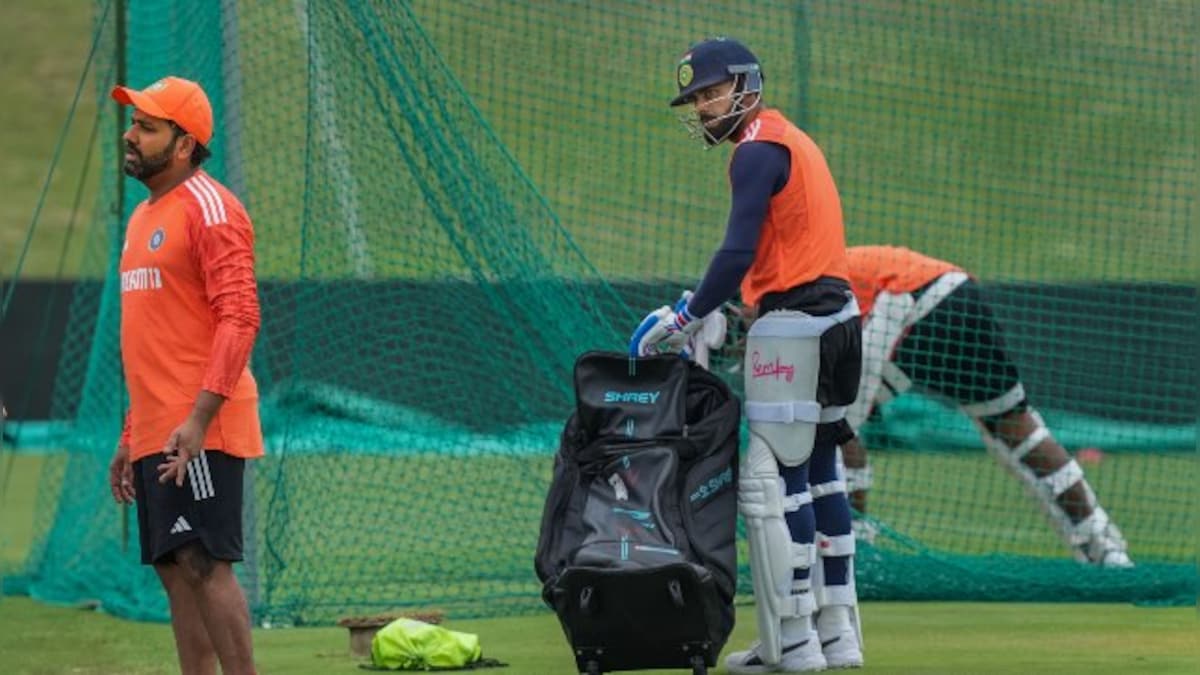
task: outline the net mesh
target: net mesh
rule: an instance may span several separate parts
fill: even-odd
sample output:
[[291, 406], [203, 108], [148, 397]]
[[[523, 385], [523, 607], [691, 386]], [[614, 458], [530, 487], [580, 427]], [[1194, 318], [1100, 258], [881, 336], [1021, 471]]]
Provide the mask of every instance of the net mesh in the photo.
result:
[[[705, 2], [524, 3], [508, 0], [183, 3], [127, 0], [124, 30], [110, 0], [95, 5], [101, 55], [93, 65], [99, 97], [114, 83], [122, 55], [126, 82], [140, 88], [169, 73], [201, 81], [214, 105], [218, 126], [208, 170], [242, 198], [254, 220], [264, 324], [253, 356], [269, 450], [247, 487], [247, 562], [239, 568], [257, 620], [274, 625], [327, 622], [346, 614], [431, 606], [471, 617], [531, 611], [541, 606], [531, 561], [558, 431], [572, 407], [570, 364], [586, 348], [620, 349], [636, 318], [693, 285], [722, 236], [728, 203], [727, 148], [691, 149], [668, 108], [675, 60], [691, 40], [728, 33], [750, 45], [763, 61], [768, 98], [823, 146], [841, 190], [850, 244], [900, 244], [962, 265], [980, 278], [1032, 400], [1067, 449], [1100, 448], [1084, 471], [1129, 542], [1135, 570], [1101, 570], [1075, 564], [1019, 485], [988, 458], [969, 419], [936, 398], [913, 392], [887, 405], [863, 428], [876, 472], [870, 512], [884, 528], [873, 544], [859, 543], [858, 588], [864, 598], [1189, 601], [1195, 594], [1196, 245], [1194, 239], [1198, 71], [1193, 46], [1200, 15], [1195, 3], [1037, 2], [759, 2], [752, 8]], [[55, 388], [53, 417], [67, 430], [41, 464], [34, 546], [8, 588], [58, 602], [94, 598], [122, 616], [164, 618], [167, 604], [152, 571], [138, 565], [136, 524], [112, 504], [103, 478], [126, 401], [120, 369], [115, 271], [125, 220], [146, 190], [118, 172], [117, 138], [128, 114], [102, 104], [103, 179], [74, 292]], [[713, 367], [737, 385], [732, 356], [719, 354]]]

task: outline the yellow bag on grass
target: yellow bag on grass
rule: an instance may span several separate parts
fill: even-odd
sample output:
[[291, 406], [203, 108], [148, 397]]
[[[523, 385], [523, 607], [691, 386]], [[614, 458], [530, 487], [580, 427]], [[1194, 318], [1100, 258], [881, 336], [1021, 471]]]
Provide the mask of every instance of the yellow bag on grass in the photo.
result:
[[380, 629], [372, 639], [372, 664], [375, 668], [393, 670], [445, 670], [468, 669], [505, 665], [490, 659], [483, 659], [478, 635], [449, 630], [439, 626], [408, 618], [398, 618]]

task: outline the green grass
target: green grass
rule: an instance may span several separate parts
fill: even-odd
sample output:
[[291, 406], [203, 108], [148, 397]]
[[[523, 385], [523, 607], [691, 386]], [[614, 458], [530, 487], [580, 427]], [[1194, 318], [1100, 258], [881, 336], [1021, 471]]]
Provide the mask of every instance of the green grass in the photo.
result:
[[[405, 606], [451, 606], [450, 627], [480, 634], [486, 654], [511, 664], [507, 672], [537, 675], [570, 672], [572, 660], [555, 618], [544, 611], [513, 618], [461, 619], [465, 606], [453, 598], [491, 591], [497, 603], [536, 604], [536, 586], [523, 581], [504, 584], [503, 578], [526, 577], [540, 497], [533, 487], [545, 479], [546, 463], [538, 458], [449, 463], [432, 457], [389, 459], [347, 455], [290, 458], [284, 465], [263, 461], [259, 470], [260, 523], [282, 518], [287, 528], [274, 531], [275, 552], [284, 564], [270, 567], [277, 601], [294, 601], [301, 616], [323, 626], [333, 621], [325, 602], [344, 602], [347, 597], [410, 600]], [[917, 603], [870, 602], [863, 607], [870, 673], [1188, 673], [1200, 655], [1200, 628], [1194, 608], [1153, 609], [1102, 604]], [[872, 511], [925, 544], [980, 553], [989, 545], [1034, 555], [1061, 556], [1057, 542], [1011, 482], [983, 456], [967, 453], [875, 452], [878, 483]], [[0, 599], [0, 648], [6, 673], [173, 673], [172, 637], [164, 624], [131, 622], [95, 612], [10, 597]], [[1176, 536], [1195, 507], [1170, 501], [1172, 494], [1188, 494], [1194, 482], [1192, 457], [1110, 453], [1102, 464], [1088, 467], [1089, 475], [1129, 534], [1135, 556], [1189, 560]], [[33, 537], [40, 474], [61, 474], [58, 458], [0, 454], [0, 572], [16, 568]], [[256, 655], [262, 673], [358, 673], [343, 629], [318, 628], [255, 630]], [[93, 519], [77, 514], [86, 528], [100, 522], [95, 537], [116, 537], [119, 510], [92, 504]], [[737, 649], [753, 638], [753, 612], [739, 606], [739, 622], [728, 648]], [[444, 579], [461, 579], [484, 566], [495, 577], [448, 585]], [[440, 517], [406, 518], [438, 501]], [[151, 574], [137, 593], [160, 595]], [[359, 606], [365, 612], [387, 611], [386, 603]], [[481, 541], [506, 541], [505, 547], [489, 550]], [[103, 574], [121, 576], [130, 571], [110, 566]], [[96, 556], [88, 565], [108, 564], [109, 558]], [[271, 496], [283, 498], [272, 512]], [[98, 463], [95, 481], [104, 481]], [[277, 484], [271, 472], [283, 469]]]
[[[899, 3], [825, 3], [813, 13], [809, 127], [827, 151], [843, 192], [850, 243], [902, 242], [954, 260], [987, 278], [1187, 280], [1199, 269], [1188, 229], [1194, 218], [1196, 83], [1190, 60], [1195, 8], [1186, 3], [1161, 3], [1152, 10], [1079, 1], [1006, 8], [951, 5], [909, 12]], [[437, 168], [450, 178], [434, 190], [450, 206], [477, 199], [487, 217], [514, 210], [543, 246], [553, 229], [538, 200], [543, 197], [592, 262], [610, 276], [697, 275], [720, 235], [725, 205], [724, 150], [705, 154], [689, 146], [665, 107], [673, 58], [690, 39], [735, 28], [765, 59], [772, 101], [792, 113], [801, 111], [793, 4], [695, 12], [691, 4], [506, 3], [413, 2], [416, 15], [472, 101], [462, 100], [450, 79], [432, 76], [456, 115], [453, 129], [488, 160], [485, 172], [446, 152], [448, 141], [423, 136], [427, 176]], [[276, 482], [261, 481], [259, 527], [271, 536], [271, 594], [325, 623], [335, 603], [382, 594], [419, 603], [489, 590], [501, 601], [532, 602], [529, 559], [548, 463], [543, 459], [493, 461], [312, 456], [292, 460]], [[870, 603], [864, 609], [871, 668], [875, 672], [1191, 672], [1200, 656], [1194, 610], [1092, 605]], [[293, 279], [304, 255], [332, 277], [354, 269], [336, 202], [346, 189], [326, 155], [304, 166], [307, 72], [293, 3], [242, 3], [243, 42], [248, 201], [259, 230], [262, 275]], [[0, 274], [11, 274], [89, 47], [91, 2], [24, 0], [0, 4], [0, 81], [9, 93], [0, 130], [6, 198], [0, 206]], [[926, 544], [964, 553], [1003, 551], [1061, 558], [1060, 546], [1013, 483], [981, 455], [875, 454], [880, 480], [871, 512]], [[4, 672], [150, 673], [174, 671], [168, 628], [8, 598], [0, 599], [0, 648]], [[354, 96], [337, 100], [357, 175], [370, 184], [362, 197], [363, 226], [379, 276], [428, 276], [461, 271], [423, 194], [406, 178], [380, 114], [361, 121]], [[1195, 558], [1185, 533], [1195, 532], [1195, 463], [1174, 456], [1130, 454], [1088, 469], [1106, 505], [1127, 531], [1135, 555], [1182, 563]], [[89, 82], [22, 274], [25, 278], [96, 273], [99, 263], [80, 263], [78, 242], [60, 258], [95, 97]], [[512, 673], [568, 673], [571, 661], [552, 616], [453, 622], [453, 627], [481, 633], [487, 653], [512, 663]], [[0, 479], [0, 573], [19, 565], [44, 514], [36, 511], [37, 470], [47, 460], [0, 455]], [[256, 638], [263, 672], [354, 672], [340, 629], [261, 630]], [[96, 525], [95, 541], [112, 554], [121, 514], [100, 495], [73, 504], [80, 523]], [[469, 252], [519, 268], [543, 257], [479, 238]], [[332, 54], [332, 79], [350, 87], [362, 81], [361, 51]], [[521, 168], [508, 167], [469, 109], [474, 104]], [[462, 552], [492, 537], [483, 561], [445, 553], [442, 537]], [[120, 569], [109, 556], [82, 562], [79, 571]], [[431, 504], [445, 504], [443, 519], [410, 517]], [[750, 639], [751, 625], [744, 610], [732, 646]], [[139, 64], [154, 68], [178, 55], [166, 48]], [[397, 106], [387, 119], [409, 119], [417, 109]], [[148, 578], [137, 592], [159, 593]], [[400, 571], [405, 582], [380, 581]], [[298, 227], [308, 217], [305, 245]]]
[[0, 453], [0, 577], [19, 566], [33, 539], [35, 526], [34, 516], [40, 472], [44, 459], [39, 456], [25, 456], [6, 451]]
[[[6, 103], [0, 115], [0, 146], [5, 149], [0, 162], [0, 180], [5, 186], [5, 199], [0, 202], [0, 279], [6, 280], [12, 275], [35, 209], [91, 45], [91, 2], [76, 0], [23, 0], [0, 4], [0, 59], [5, 65], [0, 81], [6, 93]], [[64, 145], [61, 163], [56, 171], [23, 270], [23, 277], [54, 277], [58, 267], [95, 110], [95, 87], [89, 80]], [[97, 165], [92, 165], [91, 180], [86, 185], [76, 237], [62, 266], [70, 277], [80, 266], [82, 231], [88, 227], [96, 186]]]
[[[1191, 179], [1197, 171], [1190, 120], [1197, 118], [1196, 76], [1189, 57], [1196, 8], [1188, 3], [1161, 3], [1149, 12], [1117, 3], [942, 4], [921, 10], [893, 3], [825, 3], [812, 7], [803, 33], [793, 2], [759, 3], [751, 14], [732, 4], [696, 12], [689, 3], [534, 3], [473, 0], [457, 3], [414, 1], [411, 18], [400, 4], [374, 14], [361, 3], [313, 6], [328, 118], [309, 107], [310, 71], [292, 3], [239, 3], [243, 97], [237, 121], [245, 131], [246, 198], [259, 229], [260, 271], [266, 277], [295, 278], [304, 259], [309, 274], [334, 277], [360, 273], [427, 278], [485, 267], [485, 274], [506, 273], [502, 262], [580, 275], [585, 269], [556, 237], [543, 198], [592, 263], [609, 277], [696, 276], [719, 239], [727, 206], [724, 149], [707, 154], [689, 146], [667, 108], [674, 59], [691, 39], [731, 30], [755, 48], [766, 66], [770, 100], [792, 114], [804, 113], [814, 136], [825, 148], [842, 189], [850, 243], [902, 243], [957, 261], [984, 277], [1047, 280], [1193, 280], [1198, 267], [1187, 229], [1196, 216]], [[88, 46], [90, 2], [9, 2], [0, 12], [0, 49], [9, 67], [9, 124], [0, 125], [9, 198], [0, 211], [0, 270], [10, 270]], [[212, 6], [178, 5], [170, 12], [140, 17], [164, 36], [162, 49], [139, 43], [135, 67], [141, 80], [186, 62], [216, 82], [217, 47], [193, 44], [195, 60], [174, 53], [167, 39], [186, 41], [188, 31]], [[79, 132], [68, 138], [66, 159], [23, 275], [53, 275], [83, 143]], [[359, 223], [346, 223], [346, 199], [358, 203]], [[415, 91], [437, 99], [439, 107], [404, 99]], [[509, 217], [527, 231], [529, 242], [517, 243]], [[493, 141], [492, 132], [517, 162], [514, 168]], [[331, 128], [347, 152], [331, 151]], [[437, 114], [436, 128], [419, 126]], [[317, 143], [306, 161], [308, 137]], [[437, 53], [420, 43], [427, 34]]]
[[[418, 15], [463, 85], [592, 259], [611, 275], [634, 275], [645, 269], [688, 275], [699, 273], [724, 224], [727, 191], [723, 151], [705, 154], [689, 148], [663, 103], [670, 95], [674, 59], [690, 40], [729, 31], [753, 47], [764, 64], [770, 101], [793, 114], [806, 113], [809, 128], [827, 153], [843, 194], [850, 243], [904, 243], [962, 263], [986, 278], [1009, 277], [1051, 280], [1101, 278], [1194, 278], [1195, 251], [1187, 247], [1188, 185], [1197, 161], [1177, 144], [1191, 135], [1185, 122], [1197, 113], [1197, 98], [1175, 87], [1177, 78], [1196, 83], [1187, 63], [1187, 32], [1168, 17], [1192, 11], [1181, 5], [1164, 6], [1161, 17], [1089, 2], [976, 6], [965, 2], [918, 10], [889, 2], [811, 5], [808, 32], [801, 33], [795, 3], [757, 3], [752, 13], [732, 4], [696, 12], [686, 3], [625, 4], [608, 15], [557, 6], [505, 11], [483, 2], [462, 3], [456, 12], [437, 2], [415, 3]], [[1136, 149], [1119, 167], [1110, 160], [1112, 147]], [[530, 53], [548, 53], [539, 69], [523, 68]], [[812, 68], [804, 73], [805, 43], [811, 45]], [[528, 91], [550, 92], [530, 103]], [[503, 75], [519, 71], [519, 87]], [[636, 241], [633, 250], [614, 242]], [[1150, 33], [1130, 33], [1133, 24]]]
[[[1121, 605], [930, 603], [867, 603], [862, 608], [866, 645], [867, 672], [944, 674], [1025, 673], [1149, 674], [1192, 673], [1200, 656], [1200, 628], [1194, 608], [1148, 609]], [[45, 675], [67, 673], [85, 675], [177, 673], [169, 626], [129, 622], [91, 611], [43, 605], [25, 598], [0, 599], [0, 654], [4, 654], [4, 672], [11, 675]], [[510, 664], [500, 672], [515, 675], [551, 675], [573, 672], [573, 658], [554, 616], [547, 613], [527, 617], [447, 622], [452, 629], [479, 634], [484, 654]], [[257, 629], [254, 634], [256, 661], [262, 674], [319, 675], [361, 673], [349, 651], [346, 630], [338, 628]], [[739, 607], [739, 620], [726, 651], [742, 648], [753, 638], [753, 608]]]
[[[526, 613], [541, 606], [531, 565], [550, 468], [549, 456], [449, 458], [424, 454], [402, 457], [348, 453], [270, 458], [256, 463], [256, 505], [251, 521], [259, 560], [254, 602], [274, 624], [322, 625], [344, 615], [434, 606], [468, 617]], [[1012, 597], [1012, 568], [997, 569], [993, 554], [1027, 555], [1026, 571], [1037, 576], [1048, 600], [1074, 599], [1091, 589], [1107, 592], [1114, 582], [1134, 593], [1145, 586], [1169, 581], [1142, 573], [1120, 579], [1107, 572], [1078, 567], [1018, 485], [982, 453], [876, 452], [872, 455], [877, 479], [869, 511], [904, 538], [881, 537], [875, 552], [866, 551], [859, 572], [863, 588], [909, 588], [924, 596], [927, 578], [942, 578], [939, 597], [982, 597], [980, 588], [994, 588], [987, 597]], [[79, 600], [81, 591], [113, 605], [137, 598], [129, 616], [163, 616], [166, 609], [154, 578], [130, 554], [121, 555], [122, 511], [111, 504], [103, 485], [104, 461], [77, 462], [69, 469], [59, 457], [16, 459], [0, 509], [0, 569], [14, 569], [48, 512], [35, 512], [35, 484], [52, 494], [56, 486], [92, 475], [95, 483], [63, 493], [53, 550], [60, 561], [38, 591], [66, 601]], [[1089, 478], [1129, 540], [1131, 554], [1138, 562], [1164, 564], [1160, 573], [1174, 579], [1194, 560], [1194, 543], [1178, 533], [1195, 531], [1195, 462], [1190, 455], [1111, 452], [1101, 465], [1087, 467]], [[912, 558], [906, 539], [934, 552], [961, 555], [950, 569], [936, 559]]]

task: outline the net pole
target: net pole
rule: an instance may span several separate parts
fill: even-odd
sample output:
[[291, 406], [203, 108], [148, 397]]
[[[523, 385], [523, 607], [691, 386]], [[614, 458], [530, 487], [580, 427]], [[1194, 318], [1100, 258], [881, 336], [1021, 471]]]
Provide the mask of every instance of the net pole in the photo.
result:
[[[125, 86], [127, 77], [126, 58], [126, 50], [127, 4], [126, 0], [115, 0], [114, 9], [115, 13], [114, 58], [116, 83]], [[124, 132], [122, 123], [123, 106], [115, 101], [111, 101], [113, 108], [116, 122], [114, 126], [116, 137], [117, 176], [123, 176], [123, 158]], [[117, 218], [117, 227], [122, 236], [118, 237], [118, 241], [123, 241], [123, 225], [121, 221], [124, 211], [124, 178], [119, 178], [116, 182], [115, 206]], [[129, 515], [130, 507], [124, 503], [121, 507], [121, 553], [126, 553], [128, 549], [130, 530]], [[123, 418], [123, 411], [119, 413]]]
[[[226, 184], [244, 203], [250, 201], [243, 167], [242, 144], [242, 93], [241, 62], [239, 52], [239, 28], [237, 0], [222, 0], [220, 10], [222, 36], [221, 75], [223, 91], [223, 113], [219, 123], [223, 133], [223, 152]], [[239, 576], [253, 617], [261, 606], [257, 548], [258, 538], [258, 524], [255, 483], [255, 461], [246, 461], [245, 465], [243, 491], [244, 559]]]
[[807, 131], [810, 127], [808, 117], [808, 87], [811, 64], [811, 40], [809, 32], [810, 21], [809, 16], [808, 2], [803, 0], [796, 3], [795, 16], [795, 50], [797, 66], [796, 75], [796, 87], [795, 102], [793, 108], [793, 120], [798, 127]]

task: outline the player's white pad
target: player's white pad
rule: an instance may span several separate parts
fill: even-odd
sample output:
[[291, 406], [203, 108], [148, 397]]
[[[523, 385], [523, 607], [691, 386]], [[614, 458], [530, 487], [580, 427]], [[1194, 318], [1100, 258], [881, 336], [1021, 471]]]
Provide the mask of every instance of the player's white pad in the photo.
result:
[[864, 323], [862, 369], [858, 396], [847, 412], [846, 418], [851, 427], [857, 431], [867, 419], [873, 407], [890, 399], [890, 390], [880, 385], [885, 381], [900, 394], [912, 384], [890, 361], [905, 332], [928, 314], [944, 299], [970, 278], [962, 271], [952, 271], [939, 276], [917, 299], [910, 293], [893, 293], [886, 291], [878, 293], [870, 315]]
[[798, 311], [778, 310], [767, 313], [753, 323], [747, 335], [744, 372], [745, 384], [745, 412], [752, 438], [759, 437], [783, 465], [794, 466], [803, 463], [811, 455], [817, 424], [837, 421], [845, 417], [846, 407], [822, 407], [816, 399], [820, 365], [820, 338], [827, 330], [858, 315], [857, 302], [852, 300], [839, 312], [829, 316], [816, 317]]
[[[824, 566], [818, 559], [812, 567], [811, 576], [812, 595], [816, 606], [816, 612], [820, 612], [822, 608], [834, 605], [843, 605], [848, 607], [851, 625], [855, 631], [860, 649], [865, 647], [860, 615], [858, 609], [858, 602], [855, 579], [856, 578], [853, 554], [855, 550], [854, 534], [844, 535], [850, 539], [848, 546], [849, 553], [840, 554], [827, 551], [818, 543], [817, 550], [821, 556], [849, 555], [848, 566], [848, 583], [843, 586], [826, 586], [824, 578]], [[846, 544], [838, 542], [839, 550], [847, 550]], [[818, 532], [817, 541], [821, 542], [822, 535]]]
[[1076, 559], [1082, 562], [1089, 562], [1106, 567], [1129, 568], [1135, 565], [1128, 555], [1126, 542], [1119, 529], [1111, 520], [1105, 510], [1097, 503], [1093, 510], [1092, 514], [1074, 526], [1072, 542], [1077, 542], [1074, 551]]
[[761, 645], [759, 655], [766, 664], [779, 664], [782, 657], [781, 627], [783, 619], [811, 616], [815, 609], [812, 593], [804, 585], [794, 586], [793, 568], [812, 568], [816, 556], [814, 544], [793, 544], [785, 519], [785, 510], [794, 510], [812, 501], [808, 492], [785, 499], [783, 481], [779, 474], [775, 455], [760, 438], [752, 435], [739, 477], [738, 504], [746, 525], [753, 588], [755, 593], [758, 634]]
[[884, 291], [878, 294], [870, 315], [864, 325], [862, 347], [862, 367], [857, 398], [848, 408], [846, 418], [851, 427], [857, 431], [867, 419], [879, 396], [883, 377], [883, 369], [903, 335], [906, 327], [906, 321], [916, 301], [910, 293], [895, 294]]
[[1010, 448], [1005, 442], [989, 433], [982, 422], [978, 423], [989, 453], [1016, 478], [1020, 481], [1028, 494], [1035, 499], [1057, 533], [1081, 562], [1087, 562], [1079, 548], [1087, 542], [1087, 537], [1072, 521], [1056, 499], [1063, 493], [1082, 480], [1087, 505], [1094, 510], [1098, 509], [1095, 494], [1084, 479], [1083, 470], [1073, 458], [1054, 472], [1039, 478], [1034, 471], [1021, 460], [1038, 445], [1051, 435], [1042, 418], [1035, 409], [1029, 408], [1029, 412], [1037, 424], [1035, 430], [1019, 444]]
[[[818, 530], [816, 534], [816, 550], [818, 557], [813, 566], [811, 576], [812, 593], [818, 612], [825, 607], [836, 605], [848, 606], [850, 612], [851, 624], [855, 630], [861, 647], [863, 643], [861, 625], [857, 609], [857, 595], [855, 583], [854, 558], [856, 551], [856, 540], [853, 533], [830, 536]], [[819, 558], [848, 556], [848, 575], [846, 584], [833, 586], [825, 584], [824, 567]], [[842, 480], [838, 479], [833, 481], [809, 486], [813, 500], [837, 493], [845, 493], [848, 485]]]

